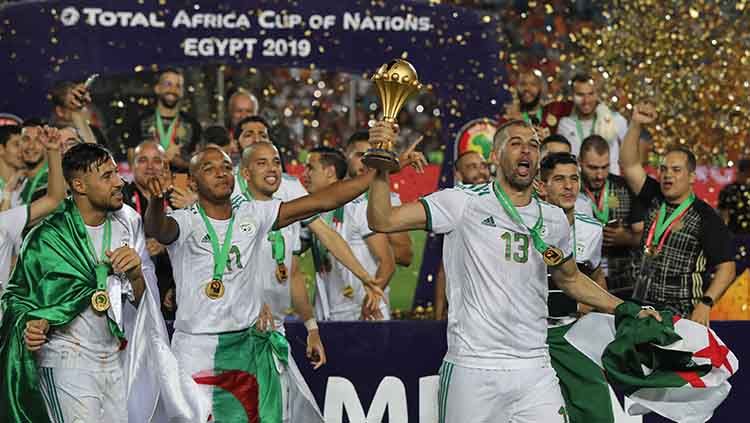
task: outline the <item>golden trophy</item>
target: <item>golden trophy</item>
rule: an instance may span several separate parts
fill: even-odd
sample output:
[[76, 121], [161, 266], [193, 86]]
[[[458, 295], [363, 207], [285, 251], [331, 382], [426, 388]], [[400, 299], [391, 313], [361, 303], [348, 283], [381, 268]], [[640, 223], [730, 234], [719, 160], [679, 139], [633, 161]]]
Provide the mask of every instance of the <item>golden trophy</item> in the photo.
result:
[[[383, 110], [383, 118], [385, 122], [395, 123], [399, 112], [409, 97], [421, 89], [422, 85], [412, 64], [405, 60], [396, 59], [379, 67], [372, 79], [377, 87]], [[400, 168], [397, 155], [393, 150], [393, 143], [378, 143], [368, 150], [362, 160], [369, 167], [390, 171], [396, 171]]]

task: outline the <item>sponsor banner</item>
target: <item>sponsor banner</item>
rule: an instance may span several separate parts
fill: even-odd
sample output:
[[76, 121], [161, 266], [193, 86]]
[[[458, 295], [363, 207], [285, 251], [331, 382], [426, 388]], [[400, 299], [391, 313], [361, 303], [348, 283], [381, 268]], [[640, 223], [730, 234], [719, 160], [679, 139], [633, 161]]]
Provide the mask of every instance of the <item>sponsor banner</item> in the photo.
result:
[[[329, 364], [314, 372], [305, 357], [306, 332], [302, 323], [287, 323], [287, 336], [296, 361], [328, 423], [374, 423], [379, 422], [402, 423], [438, 423], [437, 408], [438, 370], [446, 350], [445, 322], [431, 321], [392, 321], [388, 322], [319, 322]], [[743, 421], [748, 408], [744, 401], [750, 393], [750, 380], [740, 372], [731, 379], [732, 393], [717, 410], [711, 422]], [[713, 322], [711, 326], [739, 358], [750, 356], [750, 342], [745, 335], [750, 328], [749, 322]], [[659, 423], [668, 421], [652, 414], [641, 417], [627, 416], [618, 401], [613, 401], [616, 423]]]

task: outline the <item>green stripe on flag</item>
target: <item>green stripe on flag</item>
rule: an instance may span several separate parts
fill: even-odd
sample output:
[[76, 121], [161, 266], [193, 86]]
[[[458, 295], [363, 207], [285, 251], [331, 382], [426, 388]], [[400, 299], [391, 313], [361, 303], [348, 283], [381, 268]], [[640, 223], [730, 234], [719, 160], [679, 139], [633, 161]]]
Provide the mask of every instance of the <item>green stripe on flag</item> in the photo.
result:
[[608, 383], [601, 368], [565, 340], [564, 336], [573, 325], [571, 324], [548, 329], [548, 342], [552, 365], [558, 377], [568, 413], [570, 423], [613, 423], [614, 419]]

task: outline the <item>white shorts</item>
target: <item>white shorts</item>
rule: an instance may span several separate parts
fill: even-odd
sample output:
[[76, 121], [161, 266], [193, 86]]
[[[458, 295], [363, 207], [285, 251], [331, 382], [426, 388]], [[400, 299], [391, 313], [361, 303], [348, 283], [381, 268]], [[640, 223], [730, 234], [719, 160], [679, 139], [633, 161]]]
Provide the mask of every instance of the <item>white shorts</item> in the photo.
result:
[[128, 423], [128, 418], [124, 377], [121, 369], [91, 371], [84, 369], [78, 369], [39, 367], [40, 381], [40, 388], [45, 401], [49, 417], [52, 423], [96, 423], [103, 422]]
[[[356, 308], [354, 309], [338, 311], [331, 311], [329, 320], [334, 321], [355, 321], [360, 320], [361, 316], [361, 308]], [[380, 306], [380, 310], [383, 316], [383, 320], [391, 320], [390, 308], [387, 303], [381, 302]]]
[[567, 413], [557, 377], [552, 367], [507, 370], [483, 369], [464, 367], [444, 361], [439, 371], [440, 381], [438, 396], [440, 423], [568, 423]]

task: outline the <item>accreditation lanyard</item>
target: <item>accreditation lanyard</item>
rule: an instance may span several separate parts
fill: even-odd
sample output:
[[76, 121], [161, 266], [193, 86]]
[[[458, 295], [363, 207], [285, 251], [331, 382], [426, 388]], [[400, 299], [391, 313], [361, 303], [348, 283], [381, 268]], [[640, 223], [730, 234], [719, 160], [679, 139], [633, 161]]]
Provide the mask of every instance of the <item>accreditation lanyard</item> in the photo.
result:
[[[536, 115], [537, 120], [536, 125], [541, 124], [542, 120], [542, 117], [543, 113], [541, 107], [537, 110]], [[522, 117], [524, 121], [528, 124], [533, 124], [530, 120], [528, 112], [522, 112]]]
[[37, 186], [42, 176], [44, 176], [48, 171], [48, 163], [45, 162], [44, 166], [40, 169], [30, 182], [30, 186], [26, 196], [24, 200], [25, 205], [30, 203]]
[[175, 142], [177, 128], [179, 119], [179, 115], [175, 116], [170, 125], [167, 131], [165, 131], [162, 119], [158, 110], [157, 109], [155, 118], [160, 144], [163, 149], [167, 150], [171, 144]]
[[[667, 218], [666, 213], [666, 203], [662, 202], [660, 209], [649, 230], [646, 241], [646, 248], [651, 250], [658, 254], [661, 250], [675, 223], [685, 215], [689, 208], [695, 200], [695, 196], [692, 192], [689, 197], [682, 202]], [[655, 250], [652, 249], [656, 246]]]
[[493, 189], [496, 197], [504, 210], [514, 223], [522, 226], [528, 230], [535, 248], [539, 253], [544, 254], [548, 249], [548, 245], [542, 238], [540, 232], [543, 225], [543, 219], [541, 205], [536, 197], [533, 198], [537, 205], [539, 217], [533, 227], [528, 227], [524, 222], [518, 211], [500, 185], [495, 181], [493, 184]]
[[594, 214], [601, 223], [605, 225], [609, 222], [609, 180], [607, 179], [603, 188], [600, 192], [597, 198], [588, 188], [584, 186], [587, 196], [591, 199], [594, 204], [592, 209]]
[[202, 206], [198, 205], [197, 207], [206, 227], [210, 239], [213, 252], [214, 261], [213, 272], [213, 280], [222, 281], [223, 276], [227, 263], [229, 252], [231, 245], [233, 224], [235, 219], [235, 214], [232, 213], [224, 238], [223, 244], [220, 247], [218, 237]]
[[[585, 138], [583, 135], [583, 130], [581, 122], [577, 115], [575, 117], [576, 129], [579, 140], [582, 142]], [[588, 136], [592, 135], [594, 132], [597, 119], [598, 118], [595, 114], [593, 120], [592, 124], [591, 129]]]
[[98, 258], [90, 235], [89, 235], [88, 230], [85, 230], [89, 248], [91, 255], [95, 263], [95, 270], [97, 287], [97, 291], [107, 291], [107, 277], [109, 273], [109, 265], [106, 253], [111, 247], [111, 236], [112, 232], [111, 225], [111, 219], [107, 217], [104, 224], [104, 232], [102, 241], [101, 254], [100, 258]]

